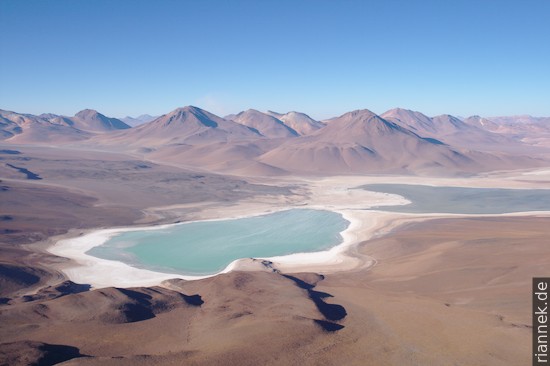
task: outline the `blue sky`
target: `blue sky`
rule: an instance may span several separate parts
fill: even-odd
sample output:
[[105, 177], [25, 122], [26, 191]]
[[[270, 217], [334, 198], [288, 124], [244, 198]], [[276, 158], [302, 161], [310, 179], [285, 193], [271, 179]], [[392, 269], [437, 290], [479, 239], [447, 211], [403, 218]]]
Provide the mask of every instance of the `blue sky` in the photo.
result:
[[221, 1], [60, 0], [52, 1], [0, 0], [0, 108], [34, 114], [46, 112], [71, 115], [84, 108], [94, 108], [107, 115], [120, 117], [147, 113], [159, 115], [184, 105], [196, 105], [221, 115], [251, 108], [284, 112], [298, 109], [320, 119], [335, 116], [354, 109], [367, 108], [379, 113], [394, 107], [413, 109], [432, 115], [446, 113], [465, 116], [476, 114], [485, 116], [523, 114], [550, 117], [550, 0], [475, 0], [447, 1], [435, 0], [333, 1], [323, 0]]

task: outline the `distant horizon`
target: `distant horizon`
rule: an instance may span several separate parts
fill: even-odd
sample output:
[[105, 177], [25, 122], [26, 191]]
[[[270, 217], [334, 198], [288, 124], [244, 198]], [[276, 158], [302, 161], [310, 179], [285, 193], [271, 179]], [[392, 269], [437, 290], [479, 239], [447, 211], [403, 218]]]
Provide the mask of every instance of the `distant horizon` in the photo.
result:
[[402, 0], [374, 1], [345, 0], [340, 2], [303, 0], [258, 1], [242, 0], [230, 2], [215, 0], [193, 1], [97, 0], [90, 2], [63, 0], [48, 2], [37, 0], [2, 0], [0, 5], [0, 47], [4, 55], [0, 60], [0, 100], [7, 109], [31, 114], [48, 113], [71, 115], [90, 106], [109, 116], [159, 115], [183, 105], [194, 105], [221, 116], [253, 107], [258, 110], [303, 111], [315, 119], [322, 120], [368, 106], [377, 113], [399, 106], [433, 116], [446, 113], [458, 116], [506, 116], [517, 115], [550, 116], [550, 68], [550, 23], [546, 18], [550, 11], [550, 2], [540, 0], [485, 2], [470, 0], [449, 3], [433, 0], [408, 1]]
[[169, 113], [177, 109], [188, 107], [196, 107], [216, 115], [223, 118], [228, 115], [240, 113], [250, 109], [256, 110], [262, 113], [273, 112], [283, 114], [294, 112], [302, 113], [307, 115], [317, 121], [321, 121], [339, 117], [343, 114], [357, 110], [368, 110], [379, 116], [393, 109], [398, 109], [409, 110], [415, 112], [419, 112], [431, 118], [443, 115], [450, 115], [462, 119], [478, 116], [483, 118], [518, 117], [545, 118], [550, 118], [550, 114], [548, 115], [515, 114], [506, 115], [504, 114], [487, 116], [478, 114], [462, 115], [450, 113], [428, 114], [421, 110], [399, 107], [390, 108], [381, 112], [376, 111], [371, 108], [366, 107], [345, 111], [341, 113], [324, 118], [317, 118], [306, 111], [297, 110], [281, 111], [268, 108], [264, 110], [252, 107], [230, 113], [220, 114], [208, 109], [195, 105], [188, 104], [177, 107], [165, 112], [156, 114], [146, 112], [135, 115], [113, 115], [106, 113], [99, 109], [91, 107], [84, 108], [76, 111], [73, 113], [58, 113], [49, 111], [43, 112], [33, 113], [25, 111], [20, 111], [7, 108], [0, 106], [0, 110], [8, 111], [20, 114], [29, 114], [37, 116], [44, 114], [53, 114], [68, 117], [72, 117], [84, 110], [93, 110], [107, 117], [119, 119], [130, 118], [136, 118], [145, 115], [157, 118], [161, 116]]

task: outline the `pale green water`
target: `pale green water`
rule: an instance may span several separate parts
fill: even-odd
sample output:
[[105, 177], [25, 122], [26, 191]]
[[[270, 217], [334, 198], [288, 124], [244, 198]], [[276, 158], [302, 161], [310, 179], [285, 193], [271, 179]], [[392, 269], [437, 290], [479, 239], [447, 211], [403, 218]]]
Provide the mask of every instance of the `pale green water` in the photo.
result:
[[252, 257], [270, 257], [302, 252], [311, 252], [323, 250], [339, 244], [342, 240], [340, 233], [348, 227], [349, 223], [340, 214], [328, 211], [301, 209], [293, 209], [266, 215], [239, 219], [182, 224], [159, 230], [123, 232], [112, 238], [104, 244], [89, 250], [88, 254], [101, 258], [121, 261], [136, 267], [150, 269], [163, 272], [197, 275], [211, 274], [221, 271], [233, 260]]
[[437, 187], [418, 185], [396, 184], [372, 184], [361, 187], [370, 191], [396, 194], [404, 197], [411, 201], [410, 205], [396, 206], [381, 206], [377, 209], [396, 212], [419, 213], [445, 213], [468, 214], [496, 214], [532, 211], [550, 211], [550, 189], [506, 189], [484, 188], [450, 187]]

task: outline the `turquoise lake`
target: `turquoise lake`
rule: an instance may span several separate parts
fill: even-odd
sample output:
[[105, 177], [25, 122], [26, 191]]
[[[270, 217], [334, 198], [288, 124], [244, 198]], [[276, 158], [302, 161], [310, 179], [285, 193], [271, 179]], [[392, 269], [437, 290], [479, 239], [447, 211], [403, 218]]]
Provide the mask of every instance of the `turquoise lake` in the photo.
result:
[[219, 272], [236, 259], [254, 257], [268, 257], [324, 250], [343, 242], [340, 233], [345, 230], [350, 223], [339, 214], [334, 212], [305, 209], [293, 209], [265, 215], [238, 219], [196, 222], [175, 225], [165, 229], [131, 231], [118, 234], [102, 245], [91, 249], [86, 253], [100, 258], [120, 261], [135, 267], [170, 273], [177, 273], [185, 275], [205, 275]]
[[487, 188], [447, 187], [437, 187], [421, 185], [393, 184], [372, 184], [361, 187], [366, 190], [401, 195], [413, 203], [408, 205], [396, 206], [380, 206], [375, 208], [386, 211], [412, 213], [444, 213], [467, 214], [496, 214], [531, 211], [550, 211], [550, 189], [509, 189]]

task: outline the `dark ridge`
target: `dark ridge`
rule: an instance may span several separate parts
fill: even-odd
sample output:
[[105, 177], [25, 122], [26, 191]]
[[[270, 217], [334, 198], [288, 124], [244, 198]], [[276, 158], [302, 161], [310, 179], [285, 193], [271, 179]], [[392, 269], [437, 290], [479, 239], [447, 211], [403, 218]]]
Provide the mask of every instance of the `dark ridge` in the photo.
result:
[[[158, 314], [167, 311], [174, 306], [178, 306], [178, 305], [166, 300], [153, 298], [151, 295], [130, 289], [115, 288], [121, 293], [128, 297], [130, 301], [121, 305], [118, 309], [123, 314], [123, 322], [136, 322], [154, 318]], [[201, 306], [204, 302], [200, 295], [187, 295], [179, 293], [174, 293], [180, 296], [180, 299], [189, 305], [194, 306]], [[165, 295], [163, 293], [153, 288], [147, 290], [161, 295]]]
[[[280, 271], [277, 269], [273, 267], [273, 262], [271, 261], [265, 260], [261, 260], [261, 264], [267, 269], [271, 269], [270, 270], [275, 273], [279, 273], [280, 275]], [[253, 261], [257, 261], [257, 259], [252, 258]]]
[[141, 304], [125, 303], [120, 310], [128, 323], [137, 322], [149, 319], [155, 318], [155, 314], [153, 313], [151, 309]]
[[260, 131], [252, 127], [246, 126], [244, 127], [246, 127], [251, 131], [261, 136], [264, 136], [259, 132]]
[[330, 332], [334, 332], [340, 330], [344, 328], [344, 326], [339, 324], [323, 320], [314, 319], [313, 321], [318, 325], [324, 330]]
[[297, 286], [307, 291], [310, 299], [313, 301], [319, 311], [326, 319], [336, 321], [340, 320], [346, 317], [347, 313], [344, 307], [340, 305], [336, 304], [331, 304], [327, 303], [322, 299], [329, 297], [333, 297], [332, 295], [324, 292], [314, 291], [313, 289], [315, 285], [310, 284], [296, 277], [289, 275], [282, 274], [284, 277], [294, 281]]
[[0, 297], [0, 305], [3, 305], [8, 304], [11, 299], [6, 297]]
[[1, 215], [0, 217], [0, 221], [11, 221], [13, 220], [13, 216], [7, 215]]
[[60, 284], [55, 286], [49, 286], [45, 288], [40, 290], [37, 294], [33, 295], [26, 295], [21, 298], [23, 302], [28, 302], [47, 299], [51, 300], [68, 295], [80, 293], [88, 291], [91, 289], [91, 286], [87, 284], [78, 284], [71, 281], [65, 281]]
[[55, 287], [55, 291], [56, 290], [65, 295], [68, 294], [74, 294], [88, 291], [91, 289], [91, 285], [87, 284], [78, 284], [71, 281], [66, 281]]
[[31, 180], [41, 180], [42, 178], [37, 174], [32, 172], [25, 168], [17, 167], [11, 164], [7, 163], [6, 165], [12, 168], [17, 170], [21, 173], [26, 174], [26, 179]]
[[21, 154], [21, 152], [16, 150], [2, 149], [4, 150], [0, 150], [0, 154], [5, 154], [14, 155]]
[[75, 358], [86, 357], [91, 357], [80, 353], [80, 350], [76, 347], [65, 345], [49, 344], [33, 341], [18, 341], [16, 342], [0, 344], [0, 365], [14, 365], [50, 366], [61, 363]]
[[0, 191], [8, 191], [10, 188], [7, 186], [0, 186]]
[[321, 298], [323, 298], [334, 297], [334, 296], [330, 294], [325, 292], [315, 291], [311, 290], [313, 291], [310, 291], [310, 295], [313, 296], [313, 294], [315, 294], [314, 296]]
[[37, 283], [41, 279], [36, 275], [31, 273], [23, 268], [25, 267], [14, 266], [7, 264], [0, 264], [0, 281], [4, 279], [4, 278], [10, 280], [14, 282], [23, 284], [29, 286]]
[[201, 296], [197, 294], [193, 295], [188, 295], [182, 294], [183, 298], [186, 302], [188, 304], [194, 306], [201, 306], [204, 302], [201, 297]]
[[142, 304], [148, 304], [152, 303], [149, 301], [153, 298], [150, 295], [135, 291], [123, 288], [116, 288], [117, 290], [132, 299], [137, 301]]
[[79, 349], [76, 347], [64, 345], [43, 344], [42, 346], [38, 347], [42, 353], [42, 357], [34, 364], [37, 366], [48, 366], [53, 365], [70, 360], [75, 358], [88, 357], [90, 356], [81, 354]]
[[282, 274], [282, 276], [291, 280], [299, 287], [303, 289], [308, 290], [313, 289], [315, 286], [304, 281], [296, 277], [290, 275]]
[[121, 288], [116, 289], [129, 298], [136, 301], [137, 303], [124, 303], [120, 309], [124, 316], [127, 322], [136, 322], [145, 320], [153, 318], [156, 316], [152, 310], [152, 296], [139, 292], [127, 289]]
[[325, 318], [329, 320], [336, 321], [340, 320], [346, 317], [347, 313], [344, 307], [340, 305], [336, 304], [330, 304], [323, 301], [322, 299], [325, 295], [332, 296], [325, 293], [309, 290], [309, 295], [312, 301], [314, 302], [318, 309]]
[[441, 141], [434, 138], [421, 138], [424, 140], [431, 143], [438, 145], [446, 145], [445, 143], [441, 142]]
[[0, 233], [5, 234], [12, 234], [20, 232], [20, 230], [8, 229], [2, 229], [1, 231], [0, 229]]
[[373, 150], [364, 146], [360, 146], [362, 149], [372, 155], [376, 155], [376, 152]]

